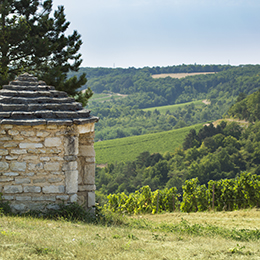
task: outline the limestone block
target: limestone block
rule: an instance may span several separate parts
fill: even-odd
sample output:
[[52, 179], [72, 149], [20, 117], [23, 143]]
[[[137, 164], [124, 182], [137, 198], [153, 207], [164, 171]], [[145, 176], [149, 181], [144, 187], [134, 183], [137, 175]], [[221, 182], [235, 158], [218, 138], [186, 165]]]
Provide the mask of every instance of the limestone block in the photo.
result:
[[18, 158], [18, 156], [6, 156], [5, 159], [8, 160], [17, 160]]
[[84, 166], [83, 183], [86, 184], [93, 184], [94, 186], [95, 182], [95, 164], [88, 164]]
[[85, 156], [91, 157], [95, 157], [94, 145], [93, 147], [93, 145], [80, 145], [79, 148], [79, 156], [83, 156], [87, 157]]
[[79, 192], [84, 191], [95, 191], [96, 189], [96, 185], [79, 185], [78, 187], [78, 191], [81, 191]]
[[21, 136], [13, 136], [13, 140], [18, 141], [23, 141], [25, 139]]
[[17, 204], [13, 204], [12, 203], [11, 208], [19, 212], [22, 212], [26, 210], [26, 205], [25, 205], [21, 203]]
[[19, 133], [19, 131], [17, 130], [8, 130], [8, 134], [13, 136], [14, 135], [18, 135]]
[[46, 147], [56, 147], [61, 146], [62, 142], [60, 138], [58, 137], [49, 137], [45, 139], [44, 144]]
[[24, 186], [24, 192], [35, 193], [40, 193], [41, 191], [41, 187], [37, 186]]
[[37, 178], [39, 179], [35, 179], [34, 178], [33, 183], [45, 183], [46, 182], [46, 178]]
[[2, 129], [0, 129], [0, 135], [5, 135], [6, 133], [6, 131]]
[[77, 160], [77, 156], [75, 155], [71, 155], [69, 156], [64, 156], [64, 158], [63, 159], [67, 161], [76, 161]]
[[70, 161], [72, 162], [67, 162], [63, 164], [62, 169], [64, 171], [72, 171], [77, 170], [77, 161]]
[[11, 195], [4, 195], [1, 197], [5, 200], [8, 200], [9, 201], [14, 199], [15, 197]]
[[23, 148], [26, 149], [31, 149], [42, 148], [43, 146], [43, 144], [41, 143], [21, 143], [20, 142], [19, 147], [23, 149]]
[[57, 183], [62, 181], [64, 179], [57, 177], [56, 178], [52, 177], [53, 178], [48, 178], [48, 182], [51, 183]]
[[6, 172], [8, 173], [3, 173], [4, 176], [18, 176], [19, 174], [20, 173], [12, 172]]
[[23, 135], [27, 137], [31, 137], [35, 136], [35, 132], [33, 131], [21, 131], [21, 135]]
[[18, 184], [30, 184], [31, 182], [32, 181], [28, 178], [15, 178], [15, 183]]
[[56, 196], [56, 199], [65, 201], [69, 199], [69, 195], [60, 195]]
[[82, 125], [78, 125], [78, 130], [80, 134], [88, 133], [90, 132], [94, 132], [94, 128], [95, 124], [93, 123], [87, 123], [89, 124]]
[[30, 172], [28, 173], [23, 173], [24, 175], [29, 176], [34, 176], [35, 173], [34, 172]]
[[7, 142], [9, 143], [5, 143], [4, 146], [6, 148], [14, 148], [18, 146], [18, 143], [16, 142]]
[[78, 189], [78, 171], [66, 171], [65, 174], [65, 178], [66, 192], [67, 194], [76, 193], [77, 193]]
[[78, 200], [77, 195], [78, 194], [73, 194], [70, 198], [70, 202], [73, 203], [77, 202], [77, 198]]
[[40, 157], [40, 161], [50, 161], [50, 157]]
[[51, 161], [63, 161], [63, 158], [59, 156], [52, 156], [51, 159]]
[[41, 211], [44, 210], [45, 205], [41, 202], [42, 203], [35, 203], [37, 202], [28, 204], [28, 208], [31, 210]]
[[11, 171], [19, 171], [17, 172], [21, 171], [25, 171], [26, 169], [26, 162], [21, 162], [13, 161], [10, 163], [10, 167]]
[[22, 193], [23, 189], [21, 185], [8, 185], [4, 187], [4, 193]]
[[95, 206], [95, 192], [88, 192], [88, 206], [89, 208]]
[[77, 155], [78, 153], [78, 137], [76, 136], [71, 136], [69, 135], [64, 137], [64, 141], [65, 155]]
[[4, 177], [0, 176], [0, 182], [9, 182], [14, 180], [14, 178], [10, 177]]
[[59, 205], [55, 204], [49, 204], [49, 206], [48, 204], [46, 208], [49, 209], [57, 210], [61, 207]]
[[95, 163], [95, 157], [86, 157], [85, 160], [87, 163]]
[[4, 129], [12, 129], [14, 127], [11, 125], [2, 125], [1, 127]]
[[9, 169], [9, 164], [6, 162], [0, 162], [0, 172], [1, 172], [5, 171]]
[[28, 170], [33, 170], [38, 171], [43, 169], [43, 163], [35, 163], [37, 164], [33, 163], [29, 163], [28, 166]]
[[44, 170], [49, 171], [59, 171], [60, 167], [60, 163], [58, 162], [45, 162], [44, 165]]
[[21, 201], [31, 201], [32, 199], [32, 197], [30, 196], [16, 196], [16, 200]]
[[32, 201], [55, 201], [55, 199], [56, 201], [55, 196], [48, 196], [44, 195], [46, 196], [36, 196], [32, 197]]
[[34, 155], [26, 155], [28, 156], [24, 156], [23, 159], [23, 160], [28, 161], [29, 160], [36, 161], [38, 158], [38, 156]]
[[50, 135], [50, 132], [44, 131], [40, 131], [39, 133], [38, 131], [36, 135], [39, 137], [46, 137]]
[[42, 188], [44, 194], [45, 193], [64, 193], [64, 186], [61, 185], [57, 186], [52, 185], [50, 186], [46, 186]]
[[40, 142], [42, 140], [40, 138], [36, 137], [31, 137], [29, 140], [32, 142]]
[[11, 149], [11, 154], [18, 154], [18, 155], [22, 154], [26, 154], [28, 152], [24, 149], [13, 149], [12, 151]]
[[0, 141], [10, 141], [13, 139], [11, 137], [7, 136], [1, 136], [0, 139]]
[[6, 149], [0, 149], [0, 155], [8, 155], [8, 150]]

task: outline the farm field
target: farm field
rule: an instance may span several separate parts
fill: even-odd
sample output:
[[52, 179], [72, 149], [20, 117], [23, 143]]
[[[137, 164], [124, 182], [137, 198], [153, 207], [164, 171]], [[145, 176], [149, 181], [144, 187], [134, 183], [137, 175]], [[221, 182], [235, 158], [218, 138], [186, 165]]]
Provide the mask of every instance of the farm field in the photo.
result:
[[157, 133], [137, 136], [132, 136], [124, 138], [109, 140], [101, 141], [94, 144], [96, 155], [96, 163], [99, 164], [113, 163], [123, 161], [131, 161], [135, 160], [137, 156], [141, 153], [145, 151], [149, 151], [151, 153], [157, 153], [174, 152], [176, 148], [182, 145], [185, 137], [193, 127], [197, 131], [204, 126], [201, 124], [195, 125], [179, 129]]
[[215, 72], [197, 72], [193, 73], [172, 73], [160, 74], [156, 74], [152, 75], [152, 78], [164, 78], [168, 77], [175, 78], [179, 79], [184, 78], [188, 76], [204, 75], [209, 74], [215, 74]]
[[92, 97], [89, 99], [89, 103], [90, 105], [94, 102], [99, 102], [112, 101], [112, 99], [117, 99], [122, 98], [128, 95], [124, 95], [117, 93], [111, 93], [107, 94], [103, 93], [94, 93]]
[[21, 259], [78, 259], [82, 260], [95, 259], [159, 259], [163, 260], [172, 259], [260, 259], [259, 239], [260, 211], [256, 209], [230, 212], [181, 213], [161, 214], [155, 216], [149, 215], [140, 215], [132, 217], [115, 217], [111, 225], [89, 224], [78, 222], [69, 222], [62, 220], [57, 221], [38, 219], [27, 217], [13, 217], [1, 216], [0, 221], [0, 236], [1, 240], [0, 253], [0, 259], [16, 260]]
[[179, 104], [177, 104], [165, 106], [154, 107], [143, 109], [143, 111], [154, 111], [155, 109], [159, 111], [160, 111], [161, 114], [165, 114], [167, 110], [168, 111], [173, 112], [177, 110], [179, 108], [181, 109], [187, 105], [189, 105], [194, 104], [196, 108], [197, 107], [200, 107], [204, 105], [203, 101], [201, 100], [197, 100], [199, 101], [195, 101]]

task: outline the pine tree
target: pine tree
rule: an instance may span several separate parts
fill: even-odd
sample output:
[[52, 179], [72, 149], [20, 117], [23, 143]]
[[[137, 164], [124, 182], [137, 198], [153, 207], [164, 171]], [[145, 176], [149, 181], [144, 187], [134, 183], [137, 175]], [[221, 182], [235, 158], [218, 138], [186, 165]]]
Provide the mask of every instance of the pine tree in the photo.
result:
[[82, 61], [81, 56], [78, 52], [82, 44], [81, 37], [76, 30], [70, 36], [64, 35], [70, 24], [66, 19], [63, 6], [59, 6], [52, 16], [52, 0], [47, 0], [43, 1], [37, 0], [0, 0], [0, 86], [7, 84], [22, 72], [30, 72], [49, 85], [55, 86], [57, 90], [61, 90], [65, 91], [70, 95], [76, 97], [76, 99], [86, 105], [87, 100], [91, 97], [92, 92], [89, 88], [83, 95], [78, 89], [86, 83], [86, 74], [82, 74], [79, 78], [75, 77], [67, 79], [67, 73], [70, 71], [78, 71], [80, 65]]

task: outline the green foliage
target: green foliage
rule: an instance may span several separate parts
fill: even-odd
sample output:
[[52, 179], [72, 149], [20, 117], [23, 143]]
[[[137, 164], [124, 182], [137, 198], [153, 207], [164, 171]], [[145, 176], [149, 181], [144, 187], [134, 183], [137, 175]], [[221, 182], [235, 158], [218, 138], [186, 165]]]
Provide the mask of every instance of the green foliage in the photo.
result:
[[149, 186], [144, 186], [139, 190], [134, 193], [129, 194], [128, 196], [124, 193], [112, 194], [108, 195], [108, 203], [104, 206], [114, 212], [117, 212], [130, 214], [153, 213], [151, 214], [159, 213], [165, 211], [172, 212], [178, 208], [179, 202], [176, 188], [167, 189], [167, 188], [161, 191], [159, 190], [152, 192]]
[[78, 52], [82, 43], [80, 36], [76, 31], [67, 36], [66, 32], [70, 23], [66, 20], [64, 12], [64, 7], [60, 6], [52, 14], [52, 0], [39, 1], [39, 0], [18, 1], [14, 0], [6, 1], [1, 1], [0, 10], [1, 17], [0, 22], [0, 86], [7, 84], [19, 74], [23, 72], [27, 72], [35, 74], [38, 78], [43, 80], [48, 84], [56, 87], [56, 89], [66, 91], [69, 95], [74, 96], [86, 106], [87, 100], [92, 94], [90, 90], [87, 91], [82, 95], [78, 89], [87, 82], [85, 73], [67, 79], [67, 72], [72, 71], [77, 72], [82, 61]]
[[11, 210], [10, 206], [8, 202], [3, 201], [2, 194], [1, 192], [0, 194], [0, 218], [2, 214], [3, 215], [6, 215], [11, 214]]

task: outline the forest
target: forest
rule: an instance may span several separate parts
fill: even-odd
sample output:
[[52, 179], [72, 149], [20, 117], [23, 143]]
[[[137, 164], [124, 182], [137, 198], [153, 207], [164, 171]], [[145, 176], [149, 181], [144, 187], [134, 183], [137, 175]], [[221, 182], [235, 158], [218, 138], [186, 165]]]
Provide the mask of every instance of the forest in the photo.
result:
[[[95, 140], [105, 140], [125, 137], [128, 136], [159, 132], [219, 119], [228, 111], [229, 107], [233, 104], [240, 93], [246, 95], [251, 94], [259, 89], [260, 80], [259, 76], [260, 72], [260, 65], [254, 65], [234, 66], [226, 65], [181, 65], [179, 66], [146, 68], [138, 69], [132, 68], [126, 69], [114, 68], [80, 68], [77, 75], [83, 72], [87, 74], [88, 81], [84, 88], [90, 87], [94, 93], [118, 93], [127, 95], [126, 97], [107, 101], [89, 100], [88, 109], [92, 110], [92, 114], [100, 117], [100, 121], [96, 126], [96, 136]], [[208, 99], [209, 104], [198, 107], [190, 104], [173, 112], [160, 113], [159, 111], [145, 111], [142, 109], [158, 106], [163, 106], [195, 101]], [[156, 79], [151, 75], [165, 73], [185, 73], [196, 72], [216, 72], [212, 74], [191, 76], [179, 79], [170, 77]]]

